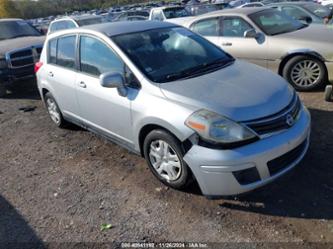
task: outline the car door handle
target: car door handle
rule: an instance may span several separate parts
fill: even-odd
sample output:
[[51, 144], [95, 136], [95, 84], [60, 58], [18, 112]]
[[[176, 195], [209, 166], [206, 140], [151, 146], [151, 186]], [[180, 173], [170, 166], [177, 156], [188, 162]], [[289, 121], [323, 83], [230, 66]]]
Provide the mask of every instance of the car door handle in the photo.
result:
[[221, 44], [223, 45], [221, 46], [232, 46], [232, 43], [230, 42], [226, 42]]
[[48, 74], [50, 77], [54, 77], [54, 76], [53, 72], [49, 72]]
[[82, 80], [79, 84], [80, 87], [82, 88], [86, 88], [87, 86], [86, 85]]

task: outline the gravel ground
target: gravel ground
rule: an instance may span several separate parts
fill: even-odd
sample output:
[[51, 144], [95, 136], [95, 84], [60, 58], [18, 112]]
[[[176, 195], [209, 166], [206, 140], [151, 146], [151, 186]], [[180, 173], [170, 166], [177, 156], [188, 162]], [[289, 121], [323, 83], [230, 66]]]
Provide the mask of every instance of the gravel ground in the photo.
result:
[[[175, 241], [234, 242], [333, 242], [333, 104], [324, 102], [323, 92], [301, 93], [302, 99], [311, 112], [313, 121], [312, 140], [308, 154], [299, 166], [291, 173], [276, 182], [249, 194], [238, 197], [216, 200], [209, 200], [202, 196], [197, 186], [193, 185], [184, 191], [177, 191], [166, 187], [153, 177], [143, 159], [89, 132], [78, 128], [58, 129], [52, 124], [32, 82], [28, 83], [0, 102], [0, 242], [101, 242], [124, 241]], [[27, 106], [36, 107], [33, 111], [25, 112], [18, 109]], [[112, 224], [112, 228], [104, 231], [100, 230], [102, 224]]]

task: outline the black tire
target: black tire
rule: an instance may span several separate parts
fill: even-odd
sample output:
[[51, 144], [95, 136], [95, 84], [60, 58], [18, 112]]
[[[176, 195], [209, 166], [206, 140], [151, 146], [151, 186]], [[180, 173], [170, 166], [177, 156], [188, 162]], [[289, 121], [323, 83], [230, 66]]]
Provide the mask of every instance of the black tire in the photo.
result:
[[329, 102], [332, 101], [333, 95], [333, 87], [332, 85], [328, 85], [327, 87], [326, 85], [325, 94], [325, 100]]
[[[283, 77], [297, 90], [302, 91], [309, 91], [318, 88], [322, 87], [326, 82], [326, 68], [323, 62], [320, 60], [313, 57], [304, 55], [299, 55], [301, 56], [296, 56], [290, 59], [285, 65], [282, 72]], [[295, 73], [296, 67], [302, 63], [310, 63], [308, 62], [314, 63], [317, 65], [316, 70], [320, 71], [316, 71], [316, 75], [315, 78], [311, 84], [305, 85], [301, 85], [301, 83], [297, 82], [293, 79], [292, 74]]]
[[[146, 137], [143, 144], [144, 156], [147, 162], [150, 169], [155, 176], [159, 180], [166, 185], [176, 189], [182, 189], [192, 182], [192, 175], [189, 168], [183, 159], [184, 154], [184, 150], [183, 150], [181, 145], [177, 138], [176, 138], [167, 131], [161, 129], [157, 129], [150, 132]], [[171, 181], [166, 179], [160, 175], [154, 167], [151, 161], [150, 154], [151, 143], [155, 142], [160, 140], [166, 142], [177, 155], [180, 163], [181, 169], [179, 175], [177, 179]]]
[[6, 94], [6, 88], [0, 81], [0, 97], [4, 97]]
[[[45, 94], [44, 99], [46, 107], [50, 117], [54, 124], [60, 128], [63, 128], [67, 126], [68, 124], [68, 122], [64, 119], [60, 109], [56, 101], [50, 92], [49, 92]], [[55, 104], [55, 108], [54, 111], [55, 111], [59, 114], [59, 118], [58, 121], [57, 121], [52, 118], [52, 114], [50, 113], [49, 106], [49, 100], [53, 102]]]

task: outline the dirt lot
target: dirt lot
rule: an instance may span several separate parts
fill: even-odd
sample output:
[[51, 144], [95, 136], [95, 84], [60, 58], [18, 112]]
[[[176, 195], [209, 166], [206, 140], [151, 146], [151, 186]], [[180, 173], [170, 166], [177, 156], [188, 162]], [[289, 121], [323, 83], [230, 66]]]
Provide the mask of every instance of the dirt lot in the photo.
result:
[[[51, 123], [35, 89], [28, 83], [25, 88], [16, 89], [15, 93], [0, 101], [0, 242], [27, 241], [62, 242], [160, 241], [261, 242], [320, 241], [333, 242], [333, 104], [323, 102], [323, 92], [302, 93], [301, 97], [311, 112], [313, 121], [312, 140], [309, 152], [303, 161], [291, 174], [268, 186], [242, 197], [216, 200], [209, 200], [202, 196], [196, 185], [183, 192], [166, 188], [153, 177], [143, 159], [89, 132], [79, 129], [58, 129]], [[22, 112], [19, 107], [36, 106], [34, 111]], [[112, 224], [112, 229], [100, 231], [101, 224]]]

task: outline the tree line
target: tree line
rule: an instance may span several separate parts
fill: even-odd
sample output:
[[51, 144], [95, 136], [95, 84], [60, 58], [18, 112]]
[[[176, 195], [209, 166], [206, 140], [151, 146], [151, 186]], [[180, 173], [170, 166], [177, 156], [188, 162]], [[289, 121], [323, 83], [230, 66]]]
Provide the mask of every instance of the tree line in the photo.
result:
[[52, 16], [68, 13], [75, 11], [88, 10], [99, 8], [107, 8], [112, 6], [116, 6], [135, 3], [139, 2], [143, 2], [143, 0], [78, 0], [37, 0], [39, 1], [23, 0], [14, 1], [8, 0], [0, 0], [0, 18], [20, 18], [29, 19], [41, 17]]

